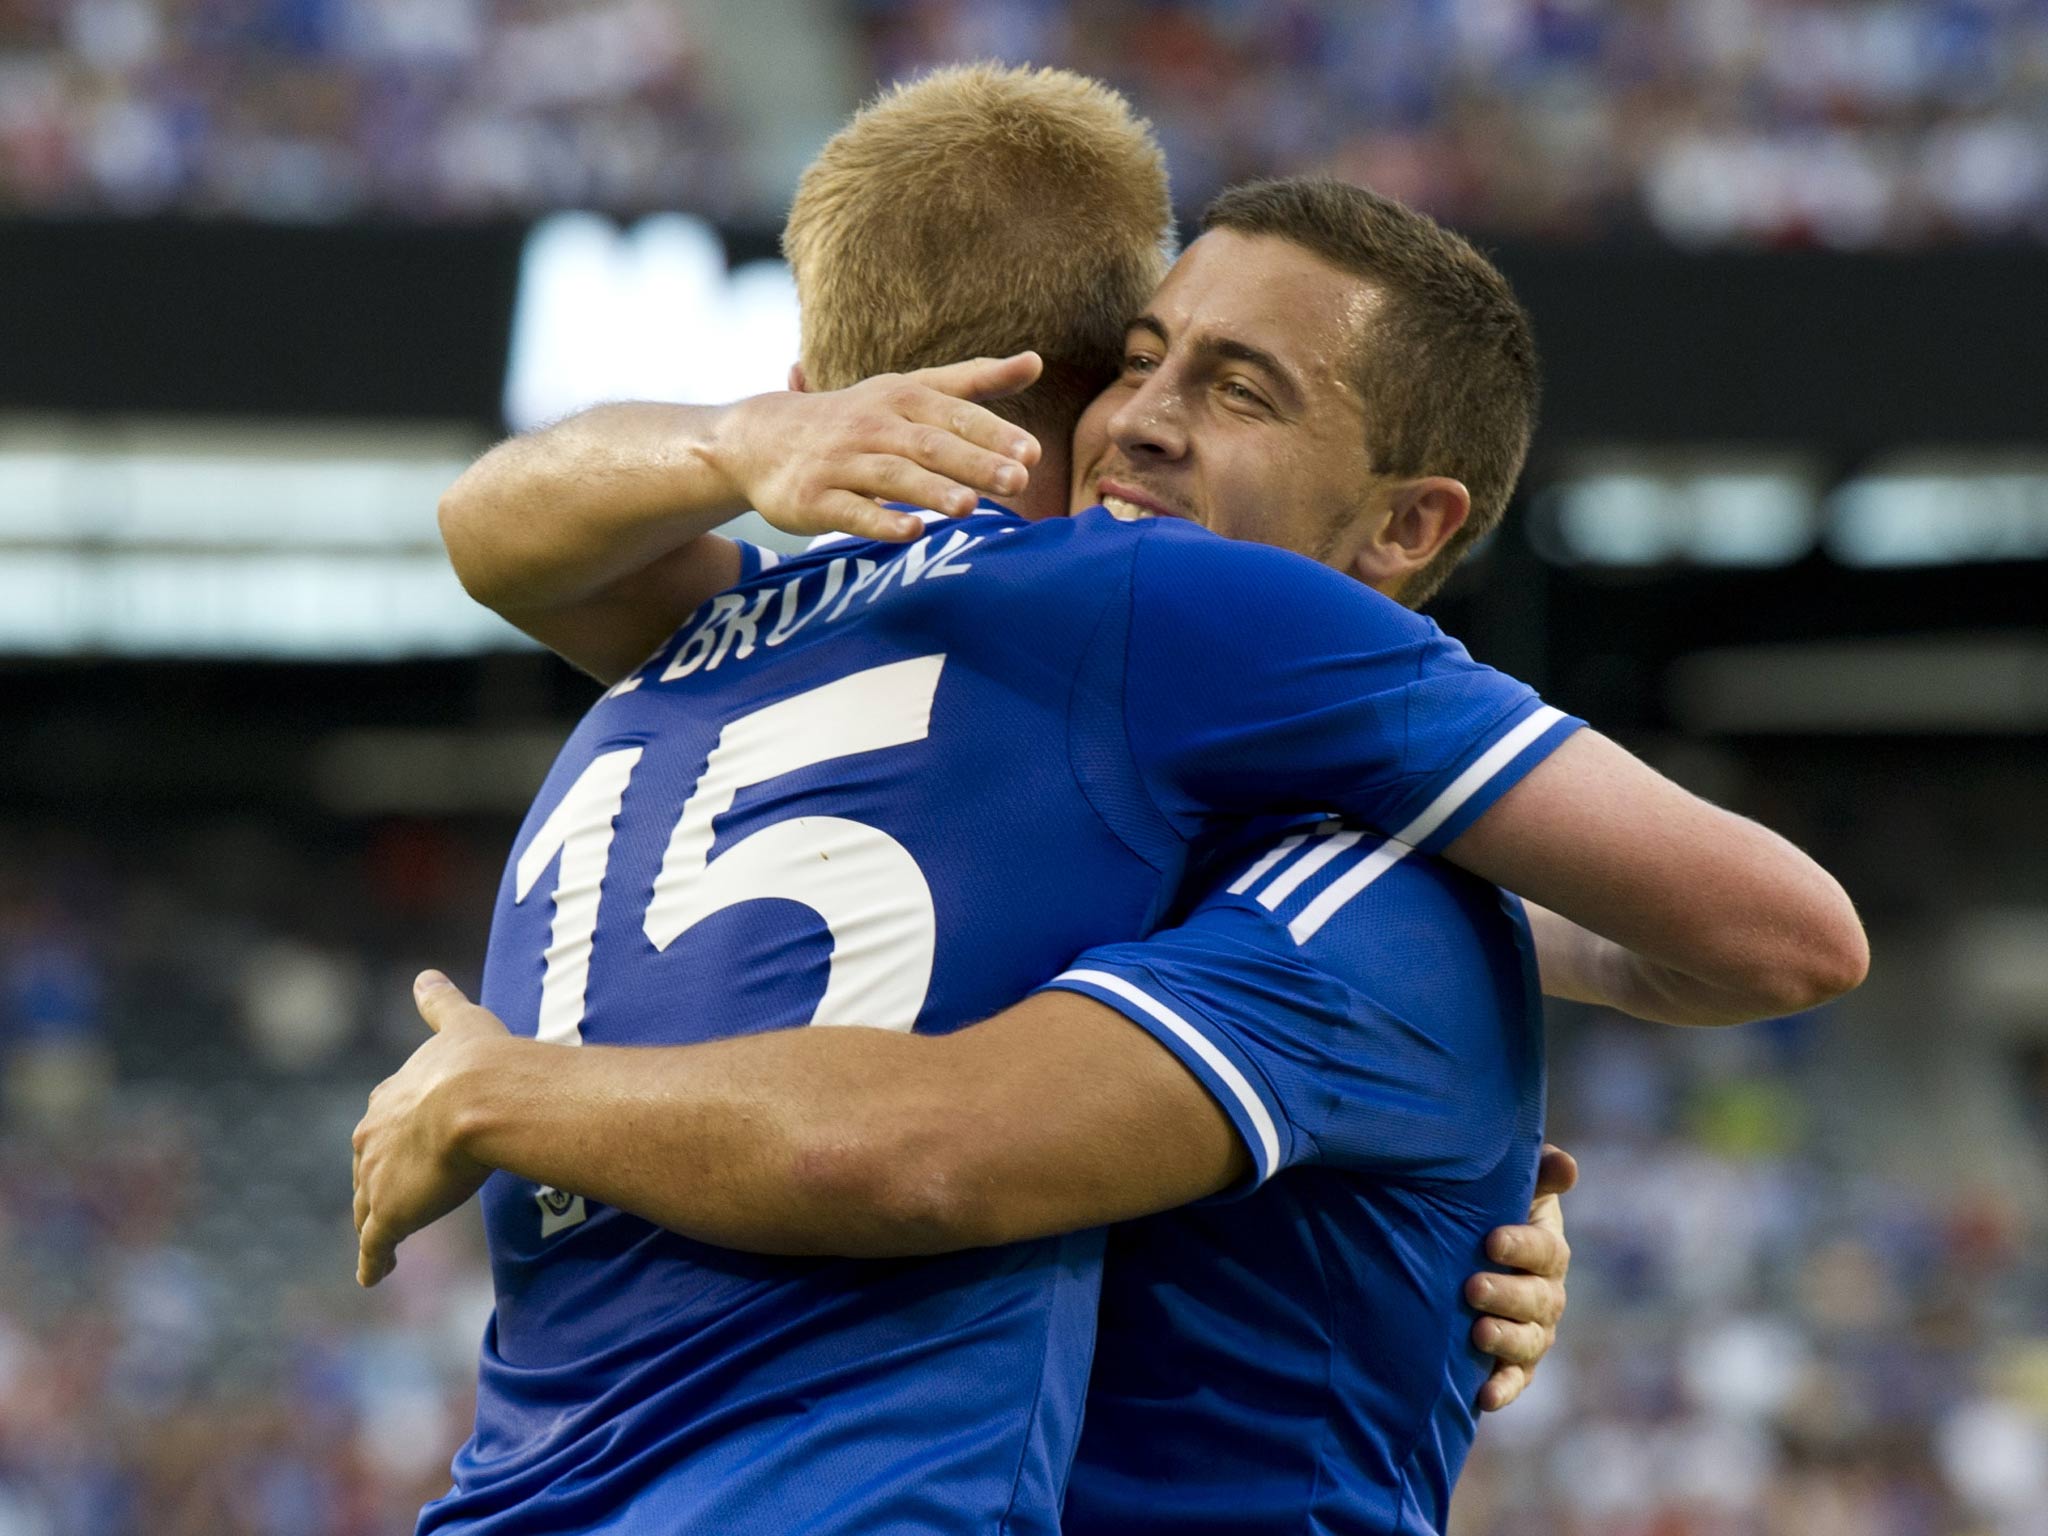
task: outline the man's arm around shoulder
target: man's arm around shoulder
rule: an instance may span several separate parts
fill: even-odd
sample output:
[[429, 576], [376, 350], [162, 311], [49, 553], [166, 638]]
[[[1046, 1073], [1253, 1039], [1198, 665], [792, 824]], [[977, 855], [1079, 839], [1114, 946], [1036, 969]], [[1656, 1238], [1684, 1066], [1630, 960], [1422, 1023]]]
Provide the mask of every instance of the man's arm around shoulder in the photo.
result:
[[[1002, 1244], [1143, 1215], [1207, 1196], [1246, 1176], [1251, 1159], [1227, 1114], [1170, 1052], [1099, 1004], [1069, 991], [1043, 991], [979, 1025], [939, 1037], [860, 1027], [788, 1030], [680, 1048], [557, 1048], [484, 1030], [434, 1065], [435, 1086], [419, 1097], [446, 1126], [445, 1143], [465, 1160], [584, 1194], [706, 1242], [770, 1253], [896, 1256]], [[451, 988], [422, 1000], [450, 1018], [471, 1007]]]
[[472, 597], [602, 681], [615, 681], [643, 661], [700, 602], [739, 579], [740, 553], [711, 531], [752, 507], [783, 532], [801, 535], [835, 531], [872, 539], [905, 540], [923, 531], [919, 520], [881, 506], [878, 497], [954, 512], [970, 511], [978, 493], [1007, 494], [1021, 487], [1039, 448], [1030, 436], [973, 402], [1023, 389], [1040, 371], [1035, 353], [875, 378], [829, 394], [774, 393], [719, 407], [632, 403], [600, 406], [498, 445], [472, 465], [440, 500], [440, 527], [456, 574]]
[[1660, 1022], [1715, 1025], [1793, 1013], [1816, 1006], [1861, 985], [1869, 964], [1867, 940], [1850, 899], [1837, 882], [1788, 840], [1684, 791], [1599, 733], [1585, 728], [1566, 740], [1444, 850], [1449, 860], [1529, 900], [1548, 994], [1604, 1004]]

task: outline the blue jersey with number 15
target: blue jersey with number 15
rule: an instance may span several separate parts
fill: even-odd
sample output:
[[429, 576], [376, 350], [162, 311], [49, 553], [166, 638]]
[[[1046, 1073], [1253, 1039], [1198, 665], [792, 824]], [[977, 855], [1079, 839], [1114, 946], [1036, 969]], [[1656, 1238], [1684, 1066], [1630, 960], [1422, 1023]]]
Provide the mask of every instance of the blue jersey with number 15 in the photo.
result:
[[[669, 1045], [808, 1024], [923, 1028], [983, 1017], [1017, 1000], [1088, 946], [1147, 933], [1163, 914], [1193, 848], [1256, 813], [1324, 807], [1439, 847], [1525, 773], [1570, 727], [1519, 683], [1478, 665], [1427, 621], [1306, 560], [1163, 520], [1127, 526], [1100, 512], [1034, 526], [990, 508], [901, 547], [840, 540], [752, 575], [702, 608], [661, 652], [597, 703], [566, 744], [518, 838], [498, 896], [481, 999], [516, 1032], [566, 1044]], [[936, 1258], [885, 1262], [758, 1257], [690, 1241], [616, 1210], [499, 1174], [483, 1192], [497, 1303], [483, 1346], [476, 1427], [422, 1530], [480, 1532], [1053, 1532], [1074, 1448], [1095, 1320], [1102, 1238], [1092, 1233]]]

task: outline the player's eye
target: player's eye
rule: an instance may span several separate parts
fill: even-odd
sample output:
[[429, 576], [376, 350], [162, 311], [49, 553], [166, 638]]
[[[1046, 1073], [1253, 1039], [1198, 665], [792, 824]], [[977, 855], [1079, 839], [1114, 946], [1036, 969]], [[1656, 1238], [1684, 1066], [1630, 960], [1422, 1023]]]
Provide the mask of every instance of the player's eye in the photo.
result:
[[1238, 380], [1225, 380], [1220, 387], [1226, 398], [1234, 403], [1262, 409], [1266, 406], [1265, 399], [1249, 386]]
[[1123, 368], [1126, 373], [1150, 374], [1157, 367], [1157, 359], [1147, 354], [1132, 352], [1126, 354], [1123, 360]]

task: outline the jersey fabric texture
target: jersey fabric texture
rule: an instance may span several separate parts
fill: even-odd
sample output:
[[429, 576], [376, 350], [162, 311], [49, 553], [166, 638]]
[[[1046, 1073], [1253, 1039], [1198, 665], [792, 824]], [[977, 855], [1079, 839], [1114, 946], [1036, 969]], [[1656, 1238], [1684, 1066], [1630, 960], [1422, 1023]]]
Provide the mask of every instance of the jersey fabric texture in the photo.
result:
[[1491, 1362], [1472, 1347], [1462, 1289], [1493, 1226], [1525, 1219], [1541, 1147], [1544, 1081], [1541, 1015], [1532, 944], [1519, 902], [1451, 867], [1366, 832], [1328, 823], [1290, 835], [1225, 878], [1184, 923], [1144, 942], [1098, 946], [1050, 984], [1101, 1000], [1153, 1035], [1211, 1090], [1251, 1149], [1255, 1172], [1246, 1190], [1115, 1229], [1110, 1236], [1095, 1372], [1066, 1514], [1066, 1536], [1260, 1532], [1267, 1536], [1441, 1536], [1452, 1490], [1475, 1431], [1473, 1403]]
[[[565, 745], [515, 843], [495, 912], [480, 1000], [515, 1032], [565, 1044], [678, 1044], [806, 1024], [938, 1029], [1007, 1007], [1086, 948], [1152, 930], [1200, 842], [1273, 809], [1329, 809], [1439, 845], [1532, 766], [1563, 721], [1520, 683], [1475, 663], [1428, 621], [1307, 560], [1167, 521], [1123, 525], [1102, 511], [1035, 525], [991, 507], [905, 546], [836, 539], [786, 561], [750, 553], [745, 579], [701, 608], [664, 648], [596, 704]], [[499, 1173], [482, 1192], [497, 1303], [483, 1343], [475, 1430], [454, 1461], [454, 1490], [422, 1513], [422, 1532], [1052, 1532], [1075, 1446], [1094, 1327], [1103, 1238], [1098, 1232], [909, 1262], [751, 1256], [691, 1241], [615, 1210]]]

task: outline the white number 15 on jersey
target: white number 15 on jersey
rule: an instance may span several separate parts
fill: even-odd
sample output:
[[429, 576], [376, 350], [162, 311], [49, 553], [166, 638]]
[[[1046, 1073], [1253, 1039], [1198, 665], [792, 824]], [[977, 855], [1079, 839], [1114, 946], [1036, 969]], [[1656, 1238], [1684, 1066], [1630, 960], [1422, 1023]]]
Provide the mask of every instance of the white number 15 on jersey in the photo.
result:
[[[817, 912], [832, 940], [827, 984], [809, 1023], [826, 1025], [863, 1024], [908, 1031], [925, 1003], [935, 953], [935, 917], [929, 884], [910, 853], [885, 831], [835, 816], [792, 816], [749, 835], [713, 859], [714, 824], [744, 789], [833, 759], [915, 743], [928, 738], [932, 705], [945, 658], [942, 653], [867, 669], [741, 716], [725, 725], [676, 821], [644, 911], [642, 930], [658, 952], [714, 913], [749, 900], [773, 898], [797, 902]], [[597, 918], [617, 820], [644, 747], [602, 753], [589, 763], [517, 857], [514, 899], [523, 904], [550, 868], [557, 869], [537, 1031], [541, 1042], [580, 1045]], [[538, 1192], [544, 1237], [584, 1220], [583, 1199], [543, 1187]]]

